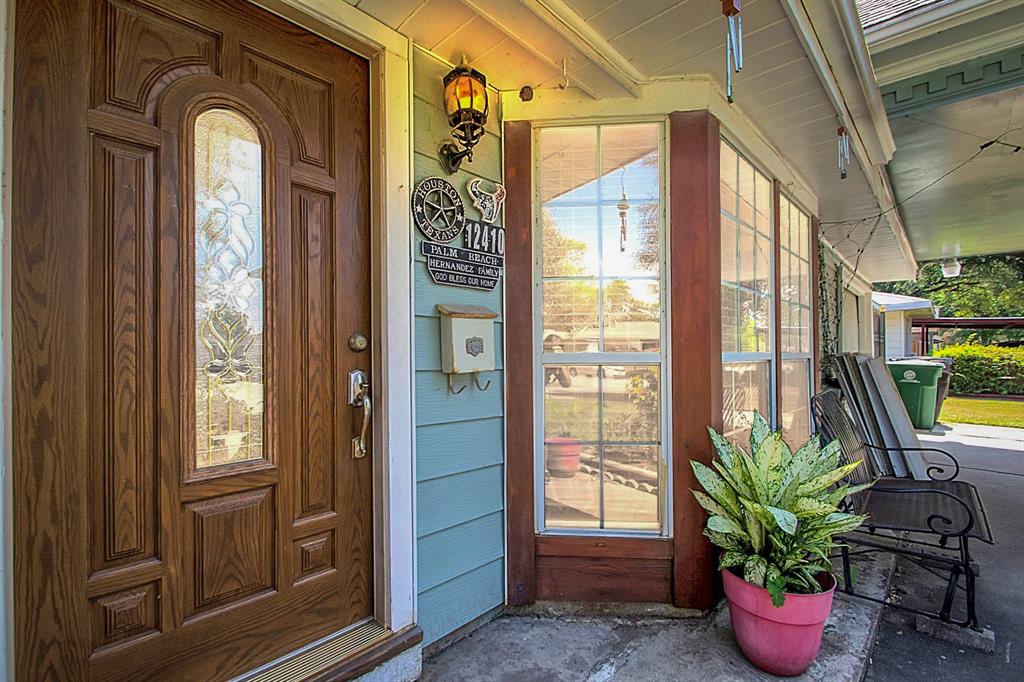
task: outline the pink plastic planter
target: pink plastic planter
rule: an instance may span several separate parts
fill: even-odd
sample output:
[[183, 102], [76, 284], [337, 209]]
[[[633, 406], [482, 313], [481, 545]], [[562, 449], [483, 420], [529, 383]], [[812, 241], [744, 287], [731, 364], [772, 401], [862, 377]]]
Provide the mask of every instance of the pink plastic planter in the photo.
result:
[[580, 467], [581, 441], [575, 438], [554, 437], [545, 439], [545, 465], [551, 476], [558, 478], [572, 478], [578, 471]]
[[831, 574], [827, 579], [832, 582], [828, 590], [817, 594], [786, 594], [784, 606], [778, 608], [774, 607], [767, 589], [746, 582], [728, 570], [722, 570], [725, 593], [728, 599], [733, 630], [741, 650], [750, 662], [764, 671], [781, 676], [795, 676], [804, 672], [816, 656], [820, 648], [824, 625], [830, 613], [836, 584]]

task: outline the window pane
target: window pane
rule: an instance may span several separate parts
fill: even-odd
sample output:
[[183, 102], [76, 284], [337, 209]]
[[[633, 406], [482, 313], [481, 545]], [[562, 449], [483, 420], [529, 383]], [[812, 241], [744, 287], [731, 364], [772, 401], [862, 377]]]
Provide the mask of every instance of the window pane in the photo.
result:
[[618, 201], [624, 193], [630, 204], [639, 204], [647, 202], [658, 202], [660, 198], [660, 165], [659, 156], [660, 126], [655, 124], [602, 126], [600, 135], [601, 155], [601, 198]]
[[541, 201], [596, 201], [597, 157], [597, 128], [592, 126], [582, 127], [543, 128], [538, 135], [542, 168], [541, 181]]
[[771, 291], [771, 277], [772, 245], [770, 239], [759, 234], [755, 241], [754, 265], [755, 277], [755, 283], [754, 288], [759, 294], [766, 295], [770, 295]]
[[596, 445], [585, 445], [572, 438], [545, 438], [544, 448], [545, 468], [544, 475], [545, 523], [548, 528], [600, 528], [600, 447]]
[[263, 458], [264, 375], [263, 370], [264, 293], [263, 288], [263, 188], [262, 149], [257, 131], [251, 123], [238, 114], [219, 108], [200, 113], [195, 123], [194, 158], [195, 225], [196, 405], [196, 468]]
[[755, 222], [758, 231], [767, 236], [771, 236], [771, 183], [766, 176], [756, 173], [756, 203], [755, 207], [756, 217]]
[[545, 455], [545, 515], [547, 527], [607, 528], [655, 530], [660, 529], [659, 494], [661, 463], [660, 431], [661, 405], [660, 367], [653, 365], [545, 365], [544, 441]]
[[810, 434], [809, 387], [809, 360], [787, 360], [782, 363], [781, 392], [781, 412], [783, 437], [789, 445], [794, 450], [804, 443]]
[[603, 437], [604, 441], [655, 444], [660, 443], [660, 375], [658, 367], [646, 366], [620, 366], [604, 365], [602, 377], [602, 401], [604, 430]]
[[751, 289], [755, 288], [755, 252], [754, 235], [752, 231], [741, 226], [739, 233], [739, 249], [738, 253], [739, 265], [739, 284], [744, 287]]
[[749, 363], [723, 363], [723, 427], [725, 436], [745, 449], [749, 449], [749, 436], [755, 410], [768, 418], [770, 406], [769, 362], [751, 362]]
[[721, 277], [722, 281], [731, 282], [739, 282], [737, 268], [738, 262], [736, 248], [737, 250], [738, 222], [723, 215], [721, 225], [721, 264], [722, 268]]
[[734, 285], [722, 284], [722, 348], [723, 352], [738, 352], [738, 319], [739, 291]]
[[599, 298], [598, 284], [596, 280], [574, 280], [570, 281], [547, 281], [543, 283], [543, 353], [569, 352], [598, 352], [599, 328], [598, 316]]
[[661, 348], [661, 324], [659, 284], [657, 280], [605, 280], [603, 295], [604, 315], [604, 352], [659, 352]]
[[598, 375], [600, 368], [596, 365], [544, 365], [544, 438], [569, 438], [591, 442], [600, 440], [599, 385]]
[[604, 449], [604, 461], [603, 496], [605, 528], [641, 530], [656, 530], [660, 528], [658, 478], [659, 446], [640, 446], [606, 445]]
[[542, 250], [543, 274], [548, 277], [593, 275], [598, 275], [598, 220], [596, 206], [563, 206], [547, 205], [542, 208]]
[[720, 173], [722, 182], [728, 187], [734, 190], [737, 188], [737, 169], [738, 157], [734, 149], [723, 140], [720, 145]]
[[[648, 203], [640, 204], [630, 203], [628, 209], [621, 212], [617, 206], [604, 206], [601, 210], [602, 254], [602, 275], [606, 277], [633, 276], [658, 276], [660, 268], [660, 232], [661, 216], [660, 205]], [[623, 231], [623, 212], [626, 224]]]
[[757, 319], [758, 309], [754, 299], [754, 293], [744, 289], [740, 291], [740, 326], [739, 331], [741, 352], [757, 352], [758, 348], [757, 338], [758, 330], [758, 324]]

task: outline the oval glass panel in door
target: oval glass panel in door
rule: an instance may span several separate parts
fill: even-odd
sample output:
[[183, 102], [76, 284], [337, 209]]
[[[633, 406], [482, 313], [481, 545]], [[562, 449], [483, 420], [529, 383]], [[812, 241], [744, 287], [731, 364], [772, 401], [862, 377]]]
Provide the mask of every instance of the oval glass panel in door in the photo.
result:
[[196, 469], [263, 458], [264, 372], [263, 341], [264, 324], [263, 233], [263, 152], [257, 129], [241, 115], [228, 109], [210, 109], [197, 116], [194, 134], [195, 247]]

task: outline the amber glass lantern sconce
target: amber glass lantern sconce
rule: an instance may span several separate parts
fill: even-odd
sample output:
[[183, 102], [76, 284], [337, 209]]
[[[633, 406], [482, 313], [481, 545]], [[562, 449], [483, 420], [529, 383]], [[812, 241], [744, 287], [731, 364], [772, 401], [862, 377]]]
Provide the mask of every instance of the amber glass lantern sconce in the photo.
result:
[[464, 55], [461, 63], [443, 78], [445, 108], [454, 141], [445, 142], [439, 149], [439, 159], [444, 170], [449, 174], [453, 174], [459, 169], [463, 159], [472, 160], [472, 149], [483, 136], [489, 108], [485, 76], [469, 66]]

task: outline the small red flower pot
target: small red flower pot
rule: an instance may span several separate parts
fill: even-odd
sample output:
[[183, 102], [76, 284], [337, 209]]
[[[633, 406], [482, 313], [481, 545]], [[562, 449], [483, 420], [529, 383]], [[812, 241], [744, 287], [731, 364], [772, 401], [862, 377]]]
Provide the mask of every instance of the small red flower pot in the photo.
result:
[[729, 602], [730, 616], [735, 636], [742, 652], [750, 662], [762, 670], [778, 676], [795, 676], [803, 673], [819, 652], [824, 626], [831, 610], [836, 583], [830, 573], [824, 580], [829, 589], [816, 594], [786, 594], [783, 606], [775, 608], [767, 589], [749, 583], [727, 569], [722, 571], [724, 589]]
[[574, 438], [557, 438], [545, 439], [545, 467], [551, 476], [558, 478], [571, 478], [578, 472], [580, 465], [581, 442]]

